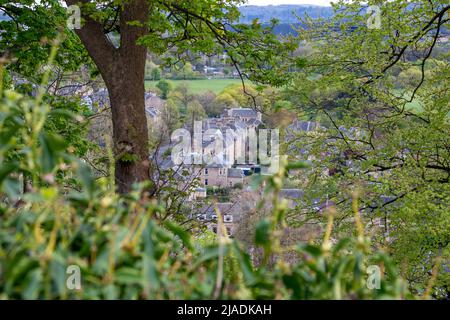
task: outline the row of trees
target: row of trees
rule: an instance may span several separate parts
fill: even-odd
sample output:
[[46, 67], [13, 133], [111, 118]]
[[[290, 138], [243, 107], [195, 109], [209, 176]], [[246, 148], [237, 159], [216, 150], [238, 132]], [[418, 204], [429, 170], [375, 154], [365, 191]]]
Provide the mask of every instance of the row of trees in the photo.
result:
[[[206, 77], [199, 71], [194, 71], [191, 63], [187, 61], [184, 63], [182, 68], [178, 69], [171, 69], [170, 72], [164, 72], [164, 79], [182, 80], [203, 79]], [[152, 81], [157, 81], [161, 80], [163, 73], [161, 67], [155, 64], [151, 61], [149, 61], [146, 66], [145, 79]]]

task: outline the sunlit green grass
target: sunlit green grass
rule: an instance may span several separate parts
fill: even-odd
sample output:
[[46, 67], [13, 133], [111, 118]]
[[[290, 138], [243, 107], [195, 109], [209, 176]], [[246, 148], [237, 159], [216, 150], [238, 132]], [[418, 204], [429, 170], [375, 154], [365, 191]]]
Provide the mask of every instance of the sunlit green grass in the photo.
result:
[[[237, 84], [241, 84], [241, 79], [204, 79], [200, 80], [166, 80], [172, 84], [173, 88], [176, 88], [180, 83], [185, 82], [187, 83], [192, 93], [196, 94], [200, 94], [209, 91], [211, 91], [217, 94], [221, 92], [225, 88], [230, 85]], [[146, 81], [146, 89], [155, 88], [157, 81]]]
[[[405, 107], [407, 110], [417, 112], [422, 112], [423, 110], [422, 102], [416, 96], [413, 101], [406, 104]], [[412, 93], [408, 91], [406, 92], [402, 91], [404, 90], [395, 89], [391, 91], [391, 93], [398, 97], [402, 97], [405, 99], [410, 99]]]

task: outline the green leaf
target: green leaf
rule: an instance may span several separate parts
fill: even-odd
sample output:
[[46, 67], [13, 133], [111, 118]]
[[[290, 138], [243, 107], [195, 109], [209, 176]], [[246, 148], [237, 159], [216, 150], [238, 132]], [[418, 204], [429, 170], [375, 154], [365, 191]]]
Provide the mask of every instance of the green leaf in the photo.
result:
[[333, 254], [335, 254], [339, 252], [343, 249], [348, 247], [352, 240], [349, 238], [343, 238], [345, 239], [341, 239], [332, 249]]
[[260, 221], [259, 221], [256, 227], [255, 234], [255, 244], [258, 245], [262, 246], [266, 248], [270, 245], [270, 226], [271, 224], [269, 220], [265, 219], [264, 219]]
[[21, 196], [21, 184], [19, 180], [11, 178], [8, 178], [3, 181], [3, 185], [2, 189], [11, 199], [16, 200]]
[[299, 161], [294, 163], [290, 163], [286, 166], [286, 170], [294, 170], [308, 168], [310, 167], [310, 164], [308, 162], [304, 161]]
[[79, 162], [78, 165], [77, 173], [84, 190], [89, 197], [92, 198], [94, 194], [95, 188], [95, 181], [93, 177], [91, 169], [88, 166], [81, 162]]
[[115, 278], [117, 282], [117, 283], [121, 284], [130, 285], [138, 285], [142, 284], [142, 274], [141, 274], [139, 269], [131, 267], [123, 267], [121, 268], [116, 270], [115, 273]]
[[52, 280], [54, 287], [56, 290], [57, 296], [62, 296], [66, 289], [66, 270], [65, 265], [62, 258], [56, 254], [54, 254], [52, 260], [50, 264], [50, 271]]
[[244, 279], [247, 284], [247, 285], [252, 286], [256, 284], [257, 282], [257, 278], [252, 266], [251, 260], [249, 255], [245, 252], [241, 250], [237, 242], [233, 242], [232, 246], [236, 255], [239, 264], [244, 277]]
[[308, 244], [299, 244], [297, 248], [298, 251], [307, 253], [316, 258], [321, 256], [323, 252], [321, 248], [322, 247], [315, 246]]
[[53, 171], [58, 161], [59, 157], [59, 152], [65, 149], [67, 145], [63, 138], [55, 134], [49, 133], [44, 133], [44, 132], [40, 134], [39, 140], [41, 144], [42, 151], [41, 158], [41, 163], [43, 172], [46, 173]]
[[158, 271], [156, 267], [155, 256], [155, 251], [154, 244], [152, 238], [152, 232], [154, 228], [153, 222], [149, 221], [145, 230], [142, 235], [144, 240], [144, 251], [143, 266], [142, 270], [143, 274], [143, 279], [145, 291], [149, 294], [151, 290], [158, 291], [160, 284]]
[[184, 230], [179, 226], [171, 221], [166, 221], [164, 224], [167, 228], [181, 239], [183, 243], [189, 250], [193, 250], [193, 247], [190, 234]]
[[18, 163], [16, 162], [10, 162], [8, 163], [2, 163], [0, 169], [0, 186], [4, 179], [5, 180], [8, 175], [18, 169]]
[[38, 298], [39, 296], [39, 291], [41, 287], [42, 283], [42, 277], [43, 279], [42, 270], [38, 268], [30, 272], [27, 276], [24, 281], [26, 285], [23, 292], [23, 298], [27, 299], [28, 300], [34, 300]]

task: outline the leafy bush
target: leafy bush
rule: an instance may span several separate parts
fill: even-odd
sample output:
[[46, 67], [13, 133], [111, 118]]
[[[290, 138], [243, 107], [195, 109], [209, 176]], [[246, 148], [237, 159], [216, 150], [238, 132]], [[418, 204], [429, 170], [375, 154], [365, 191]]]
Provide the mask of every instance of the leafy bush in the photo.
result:
[[[138, 185], [128, 196], [120, 196], [114, 193], [112, 182], [107, 178], [95, 179], [86, 164], [79, 160], [70, 152], [72, 147], [46, 124], [52, 111], [38, 99], [32, 100], [15, 92], [7, 91], [1, 99], [0, 110], [0, 299], [11, 299], [223, 299], [336, 299], [409, 298], [404, 282], [398, 277], [388, 257], [381, 252], [372, 253], [369, 245], [362, 235], [357, 239], [345, 239], [332, 246], [329, 240], [330, 227], [322, 245], [299, 244], [287, 249], [280, 246], [280, 228], [284, 223], [285, 205], [275, 200], [273, 216], [259, 223], [255, 233], [255, 245], [264, 251], [264, 261], [256, 268], [246, 249], [238, 242], [227, 237], [225, 232], [211, 243], [205, 245], [200, 237], [194, 237], [172, 221], [161, 222], [154, 216], [166, 209], [148, 197], [145, 184]], [[366, 284], [367, 278], [366, 267], [370, 264], [378, 264], [383, 271], [379, 290], [370, 290]], [[66, 269], [74, 264], [81, 269], [82, 290], [69, 290], [66, 284], [67, 278]], [[267, 178], [265, 193], [278, 193], [284, 173], [282, 169], [280, 174]], [[297, 258], [295, 263], [287, 263], [284, 258], [286, 253], [294, 253]], [[25, 177], [29, 177], [31, 187], [23, 194]], [[67, 112], [60, 116], [71, 117]]]

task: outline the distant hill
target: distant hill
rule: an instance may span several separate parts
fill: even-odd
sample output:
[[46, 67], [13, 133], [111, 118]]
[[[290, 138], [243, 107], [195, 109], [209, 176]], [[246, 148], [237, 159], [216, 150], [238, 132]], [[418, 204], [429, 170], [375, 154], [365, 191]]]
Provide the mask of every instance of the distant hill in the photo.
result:
[[296, 34], [296, 29], [301, 26], [297, 17], [303, 17], [306, 15], [314, 19], [321, 18], [329, 18], [333, 16], [333, 11], [332, 7], [328, 7], [313, 5], [275, 5], [261, 6], [247, 5], [239, 8], [241, 13], [240, 21], [241, 23], [250, 24], [254, 19], [258, 19], [258, 21], [264, 25], [269, 24], [272, 19], [278, 19], [278, 25], [274, 28], [273, 32], [278, 35]]
[[314, 5], [280, 5], [258, 6], [251, 6], [249, 5], [240, 7], [241, 16], [240, 21], [242, 23], [251, 23], [254, 19], [258, 19], [260, 23], [268, 23], [274, 18], [278, 20], [280, 24], [295, 24], [299, 22], [296, 16], [305, 16], [306, 14], [312, 18], [327, 18], [333, 16], [333, 11], [331, 7], [318, 6]]

